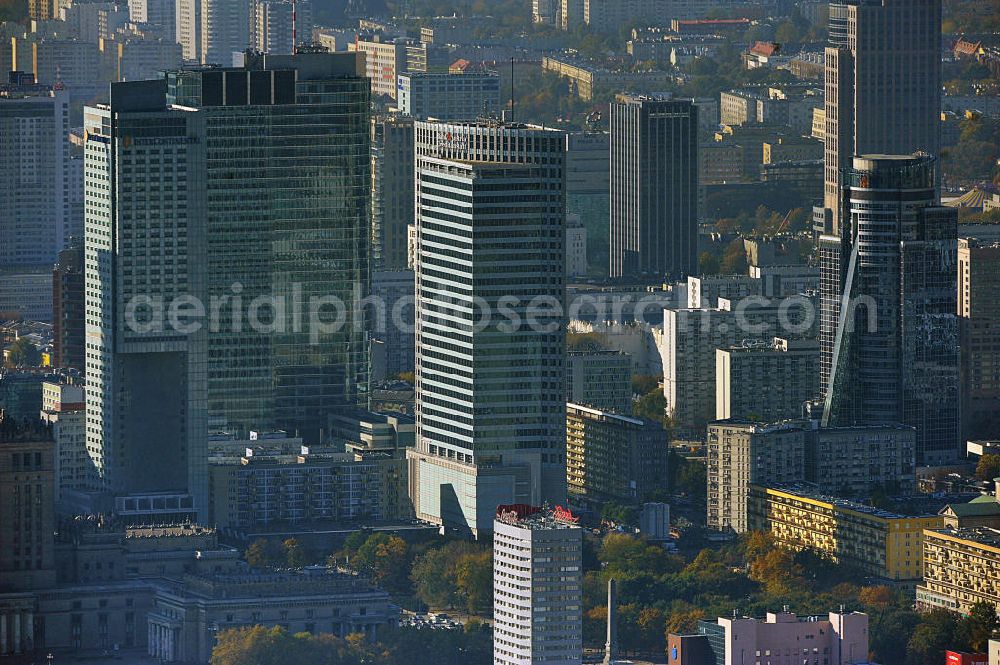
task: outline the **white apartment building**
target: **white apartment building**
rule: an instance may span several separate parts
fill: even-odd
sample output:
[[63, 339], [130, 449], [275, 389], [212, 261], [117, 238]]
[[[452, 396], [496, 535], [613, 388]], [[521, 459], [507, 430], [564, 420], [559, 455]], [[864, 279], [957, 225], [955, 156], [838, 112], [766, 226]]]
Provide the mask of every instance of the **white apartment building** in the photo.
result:
[[499, 506], [494, 521], [494, 665], [579, 665], [582, 661], [582, 531], [568, 512], [558, 508], [552, 511], [522, 506]]

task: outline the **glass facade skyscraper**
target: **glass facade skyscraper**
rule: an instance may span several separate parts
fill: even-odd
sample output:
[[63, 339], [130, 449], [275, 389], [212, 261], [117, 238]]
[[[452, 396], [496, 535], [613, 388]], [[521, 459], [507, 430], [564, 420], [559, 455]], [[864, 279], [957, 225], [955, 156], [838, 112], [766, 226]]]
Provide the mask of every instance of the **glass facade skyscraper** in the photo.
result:
[[562, 308], [565, 295], [565, 134], [553, 130], [497, 123], [417, 123], [416, 133], [418, 258], [416, 275], [417, 311], [416, 345], [417, 439], [415, 450], [409, 451], [410, 493], [418, 517], [477, 535], [490, 531], [498, 504], [557, 502], [565, 500], [565, 326]]
[[[249, 57], [244, 67], [169, 72], [163, 80], [113, 84], [110, 106], [87, 110], [87, 233], [88, 333], [102, 340], [88, 350], [88, 383], [97, 387], [88, 408], [90, 447], [97, 458], [116, 456], [131, 467], [103, 469], [106, 488], [117, 492], [184, 489], [181, 477], [159, 481], [187, 461], [189, 491], [203, 490], [204, 444], [209, 430], [284, 429], [316, 442], [331, 411], [363, 402], [367, 371], [365, 330], [354, 309], [369, 290], [369, 85], [353, 53]], [[136, 333], [125, 316], [136, 296], [157, 298], [164, 308], [184, 297], [194, 297], [202, 306], [201, 328], [182, 332], [168, 322], [141, 337], [146, 347], [127, 346]], [[129, 397], [147, 394], [157, 385], [163, 396], [139, 402]], [[144, 437], [121, 427], [122, 418], [134, 421]], [[145, 426], [161, 419], [171, 413], [171, 427]], [[148, 479], [123, 486], [117, 479]], [[163, 462], [141, 472], [151, 459]], [[341, 315], [344, 325], [331, 325]]]
[[903, 156], [873, 155], [854, 158], [852, 170], [846, 172], [843, 209], [850, 214], [843, 219], [847, 251], [841, 313], [837, 323], [830, 383], [826, 397], [823, 424], [838, 425], [902, 423], [917, 429], [917, 464], [932, 465], [952, 462], [959, 454], [957, 286], [957, 210], [939, 206], [935, 184], [935, 158], [925, 155]]

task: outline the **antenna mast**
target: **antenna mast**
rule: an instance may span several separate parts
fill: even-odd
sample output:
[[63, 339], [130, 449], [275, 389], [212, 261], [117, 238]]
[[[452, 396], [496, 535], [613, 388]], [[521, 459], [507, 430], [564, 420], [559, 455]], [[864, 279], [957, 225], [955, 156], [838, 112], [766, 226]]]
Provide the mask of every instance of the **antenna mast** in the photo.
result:
[[514, 57], [512, 56], [510, 60], [510, 101], [511, 105], [510, 114], [510, 121], [513, 122], [514, 120], [514, 107], [515, 103], [514, 88]]
[[292, 0], [292, 8], [291, 25], [292, 41], [291, 50], [292, 54], [295, 54], [297, 49], [297, 0]]

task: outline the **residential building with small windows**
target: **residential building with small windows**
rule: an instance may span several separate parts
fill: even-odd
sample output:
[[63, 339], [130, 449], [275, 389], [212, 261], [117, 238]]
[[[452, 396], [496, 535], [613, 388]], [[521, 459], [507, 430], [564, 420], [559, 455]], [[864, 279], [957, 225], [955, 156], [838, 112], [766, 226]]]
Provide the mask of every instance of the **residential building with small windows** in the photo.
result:
[[494, 664], [502, 665], [580, 665], [583, 653], [582, 630], [582, 531], [568, 511], [558, 508], [551, 510], [522, 505], [500, 505], [493, 526], [493, 565], [494, 597], [493, 608]]
[[722, 530], [732, 529], [739, 533], [748, 529], [747, 513], [750, 485], [770, 486], [806, 481], [817, 486], [819, 493], [842, 496], [868, 496], [877, 488], [904, 495], [913, 492], [915, 485], [915, 434], [914, 429], [899, 425], [824, 428], [817, 421], [793, 420], [767, 424], [736, 420], [723, 420], [709, 424], [707, 441], [708, 461], [708, 522], [710, 527]]
[[916, 597], [918, 607], [929, 608], [941, 608], [967, 615], [977, 602], [986, 602], [1000, 610], [1000, 529], [985, 527], [966, 527], [962, 528], [928, 529], [924, 531], [923, 570], [923, 582], [917, 586]]
[[577, 499], [598, 503], [609, 501], [634, 502], [642, 500], [655, 490], [666, 488], [669, 453], [669, 436], [660, 424], [648, 419], [630, 417], [569, 402], [567, 406], [567, 491]]
[[821, 556], [863, 571], [868, 575], [889, 583], [914, 582], [922, 577], [923, 530], [942, 528], [943, 518], [938, 514], [906, 515], [872, 507], [866, 504], [820, 493], [817, 486], [808, 484], [766, 486], [751, 486], [748, 508], [750, 530], [768, 532], [778, 545], [793, 550], [809, 550]]
[[631, 378], [632, 374], [632, 362], [631, 355], [618, 350], [590, 350], [568, 351], [566, 361], [567, 401], [625, 415], [631, 414], [632, 396]]
[[42, 383], [43, 401], [40, 417], [50, 428], [54, 443], [55, 488], [54, 499], [58, 504], [65, 490], [86, 490], [94, 485], [93, 465], [86, 448], [85, 423], [85, 408], [83, 386], [50, 382]]
[[[819, 388], [818, 372], [819, 344], [815, 339], [785, 339], [776, 337], [769, 341], [745, 341], [737, 346], [717, 349], [715, 362], [716, 374], [716, 419], [750, 418], [764, 422], [773, 422], [801, 416], [803, 402], [815, 397]], [[781, 377], [781, 381], [775, 381], [774, 377]]]

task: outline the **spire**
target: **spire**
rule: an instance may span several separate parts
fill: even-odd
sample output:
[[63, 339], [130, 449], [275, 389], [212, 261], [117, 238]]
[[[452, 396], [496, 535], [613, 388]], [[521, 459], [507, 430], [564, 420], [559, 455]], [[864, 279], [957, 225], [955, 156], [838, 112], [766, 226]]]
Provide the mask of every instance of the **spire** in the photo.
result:
[[603, 665], [613, 665], [617, 660], [618, 655], [617, 622], [617, 604], [616, 581], [612, 578], [608, 583], [607, 637]]

